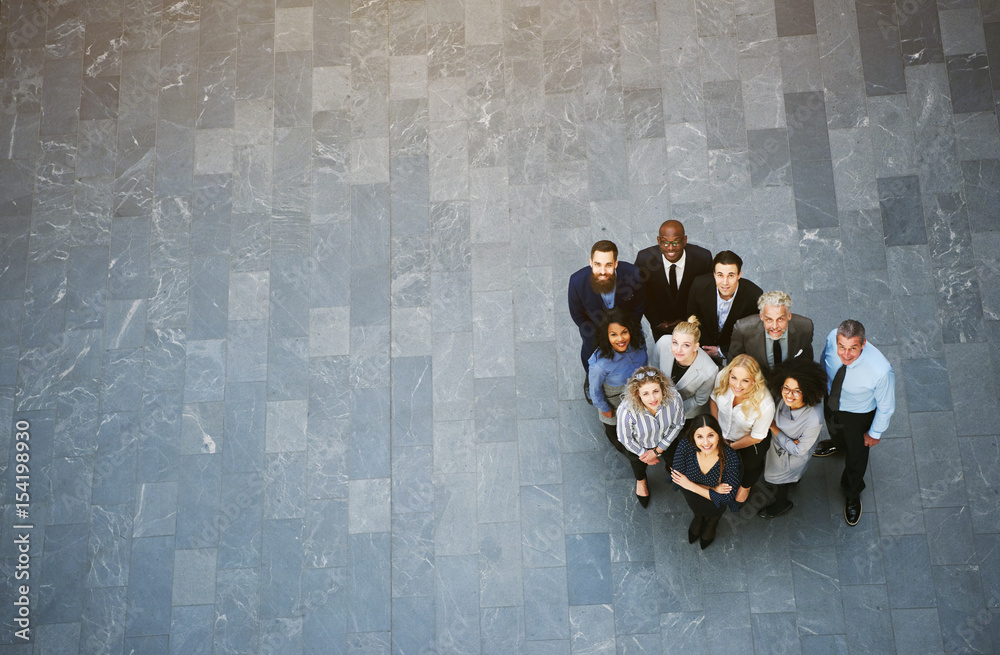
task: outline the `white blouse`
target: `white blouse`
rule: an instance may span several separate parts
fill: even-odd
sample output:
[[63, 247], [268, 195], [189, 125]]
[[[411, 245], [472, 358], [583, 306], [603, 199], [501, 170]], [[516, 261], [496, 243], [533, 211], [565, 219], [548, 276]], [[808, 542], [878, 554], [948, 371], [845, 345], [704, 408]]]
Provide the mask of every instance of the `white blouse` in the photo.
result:
[[747, 417], [744, 413], [742, 403], [733, 406], [734, 395], [731, 388], [720, 396], [713, 393], [711, 397], [718, 407], [718, 418], [724, 439], [729, 442], [735, 442], [749, 434], [753, 439], [760, 441], [767, 437], [775, 412], [775, 406], [771, 395], [765, 390], [763, 399], [760, 404], [760, 416]]

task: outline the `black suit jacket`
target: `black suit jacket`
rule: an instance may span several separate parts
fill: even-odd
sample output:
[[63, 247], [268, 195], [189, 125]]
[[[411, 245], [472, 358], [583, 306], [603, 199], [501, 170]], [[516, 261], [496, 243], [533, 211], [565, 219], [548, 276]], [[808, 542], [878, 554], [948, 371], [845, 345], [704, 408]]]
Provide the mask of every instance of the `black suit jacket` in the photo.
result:
[[666, 321], [682, 320], [687, 318], [688, 298], [694, 279], [701, 275], [712, 272], [712, 255], [710, 251], [700, 246], [688, 243], [685, 248], [686, 261], [684, 274], [676, 294], [672, 292], [668, 283], [668, 274], [664, 267], [661, 252], [657, 245], [643, 249], [637, 254], [635, 265], [639, 270], [640, 278], [646, 286], [646, 304], [645, 315], [653, 331], [654, 342], [666, 333], [658, 328], [659, 324]]
[[740, 279], [731, 310], [721, 331], [718, 329], [717, 292], [713, 274], [700, 275], [693, 282], [688, 301], [688, 313], [697, 315], [701, 323], [701, 337], [700, 342], [702, 346], [718, 346], [727, 356], [735, 323], [742, 318], [759, 313], [756, 302], [763, 292], [756, 284], [745, 278]]

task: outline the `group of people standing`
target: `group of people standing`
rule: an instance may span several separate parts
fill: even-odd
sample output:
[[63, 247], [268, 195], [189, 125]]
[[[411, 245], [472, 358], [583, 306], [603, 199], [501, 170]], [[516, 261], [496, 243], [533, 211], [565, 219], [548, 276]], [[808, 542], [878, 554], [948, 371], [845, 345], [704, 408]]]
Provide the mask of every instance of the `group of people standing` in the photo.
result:
[[[656, 245], [639, 251], [634, 264], [618, 261], [618, 249], [612, 241], [598, 241], [591, 249], [590, 264], [570, 276], [568, 296], [570, 312], [580, 331], [585, 397], [595, 406], [610, 444], [629, 460], [636, 482], [636, 498], [643, 508], [651, 502], [646, 470], [664, 460], [675, 489], [681, 490], [694, 515], [688, 530], [689, 541], [705, 548], [714, 540], [719, 521], [727, 509], [737, 512], [763, 474], [773, 500], [757, 513], [768, 520], [793, 509], [788, 488], [801, 478], [811, 458], [843, 453], [846, 461], [840, 483], [845, 497], [844, 519], [851, 527], [860, 521], [869, 449], [877, 444], [894, 410], [894, 372], [888, 361], [866, 338], [863, 324], [849, 318], [829, 333], [819, 362], [814, 360], [812, 320], [791, 312], [791, 298], [782, 291], [765, 292], [742, 276], [742, 258], [728, 250], [715, 254], [688, 242], [682, 223], [671, 219], [661, 224]], [[655, 343], [648, 349], [641, 322], [646, 317]], [[831, 439], [818, 441], [825, 422]]]

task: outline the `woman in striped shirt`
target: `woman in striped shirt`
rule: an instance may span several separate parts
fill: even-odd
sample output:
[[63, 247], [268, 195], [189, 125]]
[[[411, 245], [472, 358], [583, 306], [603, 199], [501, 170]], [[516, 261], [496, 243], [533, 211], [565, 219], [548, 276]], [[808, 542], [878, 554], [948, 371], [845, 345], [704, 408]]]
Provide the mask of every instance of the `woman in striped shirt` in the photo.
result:
[[636, 497], [643, 508], [649, 505], [649, 493], [646, 475], [647, 466], [657, 464], [659, 459], [675, 440], [685, 421], [683, 405], [680, 395], [673, 387], [672, 381], [657, 368], [646, 366], [637, 369], [627, 382], [623, 399], [617, 410], [617, 431], [618, 439], [626, 449], [625, 456], [629, 459], [636, 481]]

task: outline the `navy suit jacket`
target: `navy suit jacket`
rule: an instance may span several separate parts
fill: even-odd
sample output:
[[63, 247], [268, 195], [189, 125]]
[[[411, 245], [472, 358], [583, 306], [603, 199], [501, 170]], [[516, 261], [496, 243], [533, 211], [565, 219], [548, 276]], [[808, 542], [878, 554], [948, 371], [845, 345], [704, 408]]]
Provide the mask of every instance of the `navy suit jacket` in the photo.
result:
[[[607, 310], [600, 295], [593, 291], [590, 285], [591, 268], [587, 266], [572, 274], [569, 282], [568, 293], [569, 311], [580, 332], [583, 343], [582, 357], [586, 369], [586, 361], [596, 348], [594, 335], [598, 324]], [[646, 302], [645, 290], [641, 281], [638, 268], [626, 261], [619, 261], [616, 271], [615, 307], [631, 313], [640, 323]]]
[[676, 294], [670, 289], [667, 272], [664, 268], [662, 255], [658, 245], [654, 245], [638, 252], [635, 263], [640, 272], [640, 277], [646, 288], [646, 302], [645, 315], [653, 331], [654, 342], [667, 332], [658, 328], [660, 323], [667, 321], [683, 320], [690, 316], [687, 312], [689, 293], [695, 277], [712, 272], [712, 255], [710, 251], [700, 246], [688, 243], [685, 248], [685, 269]]
[[693, 282], [688, 303], [688, 312], [697, 316], [701, 323], [701, 337], [700, 342], [702, 346], [718, 346], [727, 357], [734, 326], [739, 319], [759, 313], [757, 301], [763, 292], [756, 284], [745, 278], [740, 279], [731, 309], [721, 331], [718, 328], [717, 291], [714, 279], [714, 275], [710, 273], [699, 277]]

